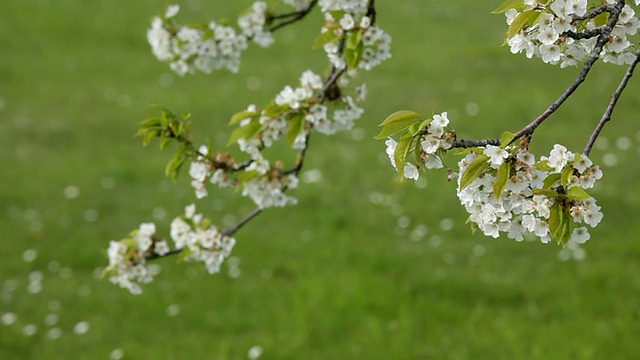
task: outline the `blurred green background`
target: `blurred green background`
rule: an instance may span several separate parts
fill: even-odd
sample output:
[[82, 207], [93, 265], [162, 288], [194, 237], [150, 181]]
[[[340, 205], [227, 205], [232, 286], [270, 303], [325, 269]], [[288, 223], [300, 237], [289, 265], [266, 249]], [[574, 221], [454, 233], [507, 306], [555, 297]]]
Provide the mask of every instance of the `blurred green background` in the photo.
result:
[[[219, 225], [228, 225], [252, 209], [250, 202], [229, 192], [213, 191], [209, 197], [196, 202], [185, 175], [175, 184], [163, 177], [164, 166], [171, 154], [133, 138], [137, 122], [156, 113], [147, 106], [158, 102], [178, 113], [192, 111], [197, 144], [209, 139], [221, 149], [229, 133], [228, 118], [251, 103], [263, 104], [308, 68], [320, 73], [326, 64], [322, 51], [309, 50], [323, 19], [316, 12], [303, 22], [276, 33], [276, 44], [269, 49], [249, 48], [237, 75], [224, 72], [178, 78], [152, 56], [144, 34], [152, 16], [163, 10], [164, 0], [2, 1], [0, 16], [0, 359], [426, 359], [632, 359], [640, 355], [640, 206], [637, 159], [640, 152], [639, 83], [631, 84], [591, 156], [606, 172], [594, 192], [606, 216], [582, 249], [559, 250], [558, 246], [472, 236], [445, 171], [433, 171], [416, 183], [397, 184], [381, 142], [372, 140], [382, 119], [399, 108], [424, 113], [448, 111], [454, 127], [462, 137], [496, 137], [505, 130], [516, 131], [540, 113], [574, 79], [578, 69], [562, 69], [510, 54], [501, 44], [506, 27], [502, 16], [489, 14], [497, 2], [407, 0], [378, 2], [378, 23], [393, 36], [393, 58], [360, 78], [370, 90], [365, 114], [354, 131], [330, 137], [314, 136], [303, 178], [309, 181], [290, 193], [299, 198], [298, 206], [267, 211], [235, 235], [239, 243], [220, 274], [210, 276], [197, 264], [177, 264], [174, 258], [159, 260], [163, 271], [137, 297], [99, 278], [109, 240], [121, 238], [141, 222], [154, 221], [160, 233], [167, 233], [171, 219], [192, 201]], [[598, 64], [584, 87], [535, 134], [533, 151], [546, 154], [554, 143], [562, 143], [574, 151], [581, 151], [625, 69]], [[251, 1], [183, 0], [181, 22], [232, 18]]]

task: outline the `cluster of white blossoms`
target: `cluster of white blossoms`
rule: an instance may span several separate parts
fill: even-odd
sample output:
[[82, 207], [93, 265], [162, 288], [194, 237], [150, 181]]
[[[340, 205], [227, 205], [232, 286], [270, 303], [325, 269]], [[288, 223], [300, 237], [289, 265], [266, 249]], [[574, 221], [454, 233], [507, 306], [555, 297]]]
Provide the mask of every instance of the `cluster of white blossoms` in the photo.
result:
[[[306, 140], [310, 132], [314, 129], [321, 133], [332, 134], [338, 131], [352, 128], [356, 119], [362, 115], [363, 111], [351, 96], [343, 95], [332, 104], [324, 105], [319, 101], [318, 94], [323, 91], [324, 85], [322, 78], [308, 69], [300, 76], [300, 85], [295, 88], [287, 85], [276, 95], [272, 105], [262, 109], [252, 104], [242, 112], [244, 118], [239, 121], [237, 130], [247, 135], [237, 139], [240, 150], [248, 155], [249, 159], [242, 163], [237, 163], [227, 155], [218, 155], [214, 158], [210, 157], [206, 146], [201, 146], [195, 159], [191, 161], [189, 172], [197, 199], [208, 195], [207, 182], [222, 187], [238, 186], [242, 191], [242, 195], [250, 198], [261, 209], [291, 205], [296, 203], [296, 199], [285, 194], [285, 190], [297, 187], [298, 179], [294, 172], [283, 172], [280, 165], [276, 166], [263, 156], [262, 151], [270, 147], [284, 136], [289, 135], [292, 148], [299, 150], [306, 147]], [[367, 89], [362, 86], [357, 88], [356, 100], [364, 100]], [[292, 126], [292, 122], [296, 122], [298, 126]]]
[[[562, 237], [580, 244], [591, 238], [587, 228], [579, 225], [584, 223], [592, 227], [598, 225], [603, 216], [594, 198], [589, 196], [584, 190], [593, 187], [596, 180], [602, 178], [602, 172], [587, 156], [573, 153], [560, 145], [555, 145], [548, 157], [541, 157], [540, 161], [536, 162], [534, 155], [525, 149], [512, 147], [502, 148], [489, 145], [481, 153], [471, 152], [458, 163], [461, 175], [458, 179], [458, 196], [462, 204], [470, 215], [470, 219], [485, 235], [497, 238], [501, 232], [520, 242], [529, 234], [537, 235], [544, 244], [554, 239], [560, 242]], [[484, 171], [465, 187], [461, 187], [466, 171], [477, 171], [480, 165], [485, 165]]]
[[238, 72], [241, 54], [247, 47], [247, 41], [251, 40], [263, 47], [269, 46], [273, 41], [272, 34], [264, 29], [266, 18], [267, 6], [265, 2], [259, 1], [253, 4], [251, 11], [238, 18], [239, 32], [233, 27], [219, 24], [213, 21], [205, 25], [192, 27], [177, 24], [174, 20], [179, 11], [179, 5], [170, 5], [163, 17], [153, 17], [151, 28], [147, 32], [147, 38], [157, 59], [164, 62], [169, 62], [172, 70], [181, 76], [198, 70], [208, 73], [217, 69], [226, 68], [233, 72]]
[[318, 4], [320, 7], [322, 12], [335, 11], [343, 11], [356, 14], [362, 14], [367, 11], [367, 7], [369, 0], [319, 0]]
[[188, 261], [196, 261], [203, 262], [207, 271], [211, 274], [219, 272], [221, 264], [230, 254], [236, 242], [234, 238], [224, 235], [201, 214], [195, 212], [195, 205], [191, 204], [186, 207], [184, 216], [178, 217], [172, 221], [170, 235], [174, 242], [177, 249], [181, 249], [181, 258]]
[[[126, 238], [119, 241], [111, 241], [108, 250], [109, 265], [104, 269], [104, 273], [112, 283], [117, 284], [134, 294], [138, 294], [142, 292], [140, 284], [148, 283], [153, 280], [154, 272], [150, 271], [146, 259], [155, 256], [164, 256], [171, 251], [165, 239], [154, 238], [155, 228], [154, 223], [143, 223]], [[180, 251], [182, 259], [189, 261], [202, 261], [209, 273], [219, 272], [221, 263], [229, 256], [235, 243], [235, 239], [224, 235], [206, 219], [200, 214], [195, 214], [195, 205], [188, 205], [185, 210], [185, 214], [174, 219], [171, 224], [171, 236], [176, 249]]]
[[[593, 31], [606, 25], [606, 20], [599, 16], [583, 19], [594, 5], [601, 6], [600, 0], [595, 4], [591, 4], [586, 0], [554, 0], [550, 1], [524, 0], [522, 4], [516, 5], [520, 11], [513, 7], [505, 12], [507, 24], [511, 27], [523, 27], [506, 40], [513, 54], [524, 52], [528, 58], [535, 56], [541, 58], [544, 63], [559, 64], [562, 68], [575, 65], [591, 57], [597, 42], [598, 32]], [[625, 5], [621, 12], [617, 22], [612, 30], [610, 37], [600, 55], [605, 62], [617, 64], [630, 64], [635, 58], [635, 45], [627, 39], [636, 34], [640, 25], [640, 21], [635, 15], [635, 11], [629, 5]], [[575, 36], [586, 33], [593, 35], [588, 37]], [[616, 0], [607, 0], [606, 4], [614, 4]], [[640, 2], [635, 0], [637, 6]]]
[[120, 241], [111, 241], [108, 250], [109, 265], [105, 269], [105, 274], [108, 275], [111, 282], [129, 290], [132, 294], [137, 294], [141, 293], [140, 283], [150, 283], [153, 279], [153, 274], [146, 265], [146, 257], [151, 254], [162, 256], [168, 253], [170, 250], [166, 241], [154, 239], [155, 227], [154, 223], [142, 223], [138, 229], [129, 234], [129, 237]]
[[[442, 160], [438, 154], [451, 148], [456, 135], [451, 131], [447, 129], [449, 122], [447, 111], [442, 113], [434, 115], [432, 119], [420, 131], [420, 135], [418, 143], [420, 148], [413, 151], [419, 151], [420, 163], [416, 164], [410, 162], [406, 162], [403, 173], [404, 178], [416, 180], [419, 178], [419, 168], [434, 169], [443, 168]], [[385, 141], [386, 147], [386, 152], [393, 167], [397, 169], [395, 158], [397, 143], [393, 138], [389, 138]]]
[[339, 69], [344, 69], [347, 65], [344, 58], [341, 54], [344, 51], [342, 41], [344, 35], [356, 32], [361, 32], [361, 44], [363, 47], [360, 59], [359, 58], [358, 67], [368, 71], [391, 57], [391, 36], [385, 32], [379, 27], [371, 24], [371, 18], [364, 14], [352, 13], [347, 12], [339, 19], [335, 19], [331, 13], [327, 12], [325, 15], [326, 26], [322, 28], [322, 33], [331, 32], [335, 35], [335, 40], [324, 44], [324, 49], [332, 65]]

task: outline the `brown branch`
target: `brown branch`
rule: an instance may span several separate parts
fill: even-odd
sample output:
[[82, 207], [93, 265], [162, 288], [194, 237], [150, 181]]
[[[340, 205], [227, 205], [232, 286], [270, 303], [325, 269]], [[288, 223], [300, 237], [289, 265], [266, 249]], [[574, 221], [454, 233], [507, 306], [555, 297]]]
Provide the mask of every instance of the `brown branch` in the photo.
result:
[[272, 15], [269, 20], [282, 20], [282, 21], [266, 29], [269, 32], [273, 32], [279, 29], [296, 22], [302, 19], [311, 12], [313, 8], [317, 5], [318, 0], [312, 0], [308, 5], [308, 6], [300, 10], [288, 13], [276, 15]]
[[502, 140], [498, 139], [489, 139], [473, 140], [463, 139], [461, 140], [457, 140], [452, 143], [452, 148], [458, 148], [481, 147], [486, 147], [487, 145], [500, 146]]
[[602, 130], [605, 124], [610, 121], [612, 114], [619, 99], [622, 93], [625, 89], [629, 81], [632, 76], [637, 65], [640, 61], [640, 50], [639, 50], [634, 61], [630, 65], [615, 92], [612, 94], [611, 99], [602, 117], [591, 136], [583, 152], [584, 154], [588, 156], [595, 142]]
[[602, 32], [599, 36], [591, 56], [585, 64], [579, 75], [569, 87], [562, 93], [560, 97], [549, 106], [546, 110], [530, 123], [516, 133], [515, 138], [509, 143], [512, 143], [525, 135], [532, 135], [535, 130], [539, 126], [557, 110], [577, 89], [586, 79], [589, 72], [595, 63], [599, 58], [601, 52], [608, 41], [612, 30], [617, 22], [621, 11], [625, 3], [624, 0], [617, 0], [616, 4], [608, 10], [610, 17]]

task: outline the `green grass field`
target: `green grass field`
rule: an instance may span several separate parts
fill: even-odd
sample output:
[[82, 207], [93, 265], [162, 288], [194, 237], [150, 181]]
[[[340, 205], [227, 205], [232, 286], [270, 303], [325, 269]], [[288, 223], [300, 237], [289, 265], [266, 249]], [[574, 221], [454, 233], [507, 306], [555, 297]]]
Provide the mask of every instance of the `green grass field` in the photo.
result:
[[[238, 243], [220, 275], [210, 276], [197, 264], [177, 264], [174, 258], [160, 260], [161, 274], [137, 297], [99, 278], [109, 240], [119, 239], [142, 222], [154, 221], [161, 233], [167, 233], [171, 219], [195, 199], [184, 175], [174, 184], [162, 176], [171, 152], [141, 147], [141, 140], [133, 138], [137, 122], [155, 113], [147, 105], [158, 102], [177, 112], [192, 112], [197, 143], [210, 139], [221, 149], [229, 134], [228, 117], [252, 103], [263, 104], [307, 69], [324, 70], [324, 53], [309, 49], [322, 21], [317, 12], [298, 25], [278, 31], [273, 48], [247, 50], [239, 74], [224, 72], [179, 78], [154, 59], [144, 36], [151, 16], [161, 11], [165, 1], [32, 1], [4, 1], [0, 18], [0, 317], [0, 359], [247, 359], [249, 350], [263, 349], [261, 359], [632, 359], [640, 357], [640, 201], [638, 156], [640, 152], [640, 83], [631, 84], [591, 156], [606, 173], [593, 192], [606, 216], [584, 247], [586, 258], [561, 261], [558, 246], [472, 236], [445, 171], [429, 173], [418, 183], [397, 184], [382, 142], [373, 140], [379, 123], [395, 110], [410, 109], [423, 113], [447, 111], [461, 137], [495, 137], [507, 130], [516, 131], [535, 117], [569, 85], [579, 70], [558, 68], [511, 54], [501, 45], [506, 27], [502, 16], [489, 14], [500, 2], [403, 0], [379, 2], [378, 23], [393, 36], [393, 58], [360, 78], [370, 88], [365, 115], [353, 133], [314, 137], [305, 169], [322, 173], [322, 180], [291, 191], [299, 200], [298, 206], [267, 211], [236, 234]], [[586, 85], [535, 134], [533, 150], [546, 154], [554, 143], [563, 143], [573, 151], [581, 151], [625, 69], [598, 63]], [[250, 201], [228, 192], [215, 192], [196, 204], [217, 223], [227, 225], [252, 209]], [[181, 19], [197, 21], [232, 17], [251, 2], [185, 0]], [[477, 116], [467, 115], [476, 105]]]

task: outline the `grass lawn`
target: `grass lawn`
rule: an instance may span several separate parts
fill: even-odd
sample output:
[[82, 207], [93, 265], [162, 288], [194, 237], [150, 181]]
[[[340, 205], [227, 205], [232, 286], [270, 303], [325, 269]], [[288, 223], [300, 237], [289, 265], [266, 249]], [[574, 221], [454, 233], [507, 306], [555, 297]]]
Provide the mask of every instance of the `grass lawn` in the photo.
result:
[[[398, 184], [380, 141], [373, 140], [378, 124], [391, 112], [406, 108], [425, 114], [447, 111], [460, 137], [484, 138], [519, 129], [545, 109], [572, 82], [579, 69], [562, 69], [511, 54], [501, 45], [506, 27], [502, 16], [489, 14], [500, 2], [403, 0], [378, 2], [378, 23], [393, 36], [393, 58], [360, 78], [370, 88], [365, 113], [353, 132], [330, 137], [314, 135], [305, 169], [321, 179], [290, 192], [300, 200], [298, 206], [266, 211], [235, 235], [238, 243], [221, 273], [210, 277], [198, 264], [177, 264], [174, 258], [160, 260], [161, 274], [137, 297], [99, 278], [109, 240], [119, 239], [142, 222], [155, 221], [160, 233], [167, 233], [171, 219], [193, 202], [219, 225], [229, 225], [252, 209], [250, 201], [223, 190], [197, 202], [184, 175], [175, 184], [162, 176], [171, 151], [159, 152], [154, 145], [144, 149], [134, 136], [137, 122], [156, 113], [147, 106], [155, 102], [193, 115], [196, 143], [210, 141], [221, 150], [230, 132], [228, 117], [252, 103], [263, 104], [308, 68], [320, 73], [325, 67], [324, 53], [309, 49], [322, 23], [317, 12], [301, 23], [275, 33], [276, 44], [269, 49], [250, 48], [245, 54], [240, 72], [178, 77], [154, 59], [144, 36], [151, 16], [161, 11], [165, 1], [56, 1], [6, 1], [0, 14], [0, 302], [0, 359], [246, 359], [250, 350], [262, 349], [261, 359], [629, 359], [640, 357], [640, 201], [638, 156], [640, 152], [640, 83], [631, 83], [591, 156], [603, 168], [604, 177], [593, 191], [606, 216], [581, 250], [560, 252], [557, 246], [472, 235], [445, 171], [428, 173], [417, 183]], [[556, 142], [581, 152], [625, 69], [598, 63], [585, 86], [535, 134], [532, 147], [537, 154], [547, 153]], [[251, 2], [184, 0], [181, 18], [190, 21], [231, 18]]]

